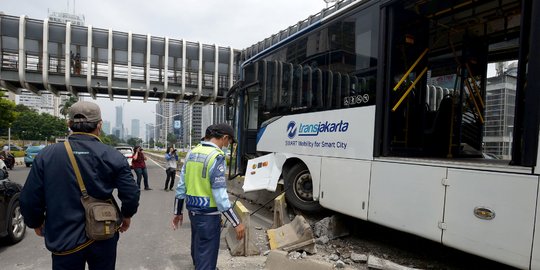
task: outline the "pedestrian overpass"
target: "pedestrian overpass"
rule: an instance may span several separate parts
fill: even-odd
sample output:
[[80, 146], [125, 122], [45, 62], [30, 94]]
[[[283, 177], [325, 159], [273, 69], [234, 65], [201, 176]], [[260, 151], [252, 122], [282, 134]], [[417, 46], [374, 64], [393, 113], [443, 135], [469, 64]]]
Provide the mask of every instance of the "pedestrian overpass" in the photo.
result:
[[232, 48], [161, 37], [94, 28], [90, 26], [80, 26], [33, 19], [21, 16], [0, 15], [0, 87], [18, 94], [21, 88], [27, 89], [39, 95], [43, 90], [57, 95], [64, 93], [70, 93], [77, 96], [86, 93], [92, 97], [122, 98], [142, 100], [187, 100], [191, 102], [222, 102], [227, 91], [238, 78], [238, 64], [235, 60], [240, 52]]

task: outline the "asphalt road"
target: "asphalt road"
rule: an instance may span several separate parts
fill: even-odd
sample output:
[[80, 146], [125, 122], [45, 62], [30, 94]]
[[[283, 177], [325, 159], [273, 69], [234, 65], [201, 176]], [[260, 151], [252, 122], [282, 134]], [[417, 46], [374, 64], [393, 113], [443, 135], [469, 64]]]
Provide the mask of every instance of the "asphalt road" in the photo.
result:
[[[190, 253], [190, 227], [189, 218], [185, 218], [183, 226], [174, 232], [171, 228], [171, 222], [174, 197], [174, 192], [167, 192], [163, 190], [165, 178], [165, 171], [155, 162], [147, 160], [150, 187], [154, 190], [142, 190], [138, 212], [132, 219], [130, 229], [121, 235], [118, 245], [117, 269], [193, 269]], [[33, 229], [27, 228], [26, 237], [20, 242], [11, 246], [0, 243], [0, 269], [9, 270], [51, 269], [51, 262], [50, 253], [44, 246], [43, 239], [35, 235]], [[248, 258], [231, 257], [228, 253], [224, 238], [222, 233], [222, 238], [218, 268], [223, 269], [260, 269], [265, 257], [259, 256]], [[10, 174], [10, 179], [23, 185], [29, 172], [29, 168], [18, 166]], [[251, 219], [255, 226], [269, 227], [268, 218]]]

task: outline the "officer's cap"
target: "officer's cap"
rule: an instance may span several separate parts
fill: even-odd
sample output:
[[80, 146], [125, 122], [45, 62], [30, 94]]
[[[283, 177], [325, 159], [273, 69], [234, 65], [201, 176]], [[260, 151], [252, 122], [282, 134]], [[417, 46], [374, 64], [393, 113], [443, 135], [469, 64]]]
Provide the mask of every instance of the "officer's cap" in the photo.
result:
[[228, 135], [235, 143], [234, 135], [234, 131], [232, 127], [228, 124], [224, 123], [223, 123], [211, 125], [206, 129], [205, 136], [206, 138], [215, 137], [221, 137], [225, 135]]

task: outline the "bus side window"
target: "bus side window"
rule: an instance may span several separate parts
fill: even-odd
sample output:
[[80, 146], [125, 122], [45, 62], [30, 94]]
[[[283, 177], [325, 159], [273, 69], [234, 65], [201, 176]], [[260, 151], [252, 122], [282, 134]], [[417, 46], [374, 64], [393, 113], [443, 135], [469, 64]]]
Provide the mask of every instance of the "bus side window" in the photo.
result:
[[293, 65], [289, 63], [284, 63], [286, 64], [282, 64], [282, 70], [281, 83], [279, 88], [280, 94], [280, 101], [278, 105], [281, 112], [288, 112], [292, 104], [293, 92]]
[[341, 96], [342, 78], [341, 73], [337, 72], [333, 74], [333, 88], [334, 92], [333, 101], [332, 103], [334, 104], [332, 108], [337, 109], [341, 108]]
[[312, 90], [312, 71], [311, 67], [307, 66], [306, 65], [303, 69], [302, 78], [303, 83], [302, 92], [302, 102], [301, 106], [310, 109], [312, 108], [312, 95], [313, 97]]
[[274, 104], [275, 104], [274, 99], [274, 93], [277, 92], [277, 66], [276, 62], [270, 61], [272, 62], [266, 62], [266, 70], [265, 77], [263, 82], [265, 91], [263, 91], [264, 97], [264, 101], [261, 103], [264, 107], [264, 111], [270, 112], [275, 109]]
[[318, 68], [317, 68], [312, 71], [312, 85], [311, 89], [312, 95], [312, 106], [313, 104], [315, 110], [320, 110], [324, 108], [323, 99], [322, 86], [323, 88], [323, 80], [322, 71]]
[[291, 111], [293, 111], [297, 110], [301, 107], [302, 95], [302, 76], [303, 74], [301, 65], [296, 65], [294, 69], [293, 84], [293, 93], [292, 98]]
[[333, 72], [331, 71], [325, 71], [323, 74], [323, 89], [325, 104], [325, 109], [329, 110], [333, 108], [333, 104], [335, 104], [333, 92]]
[[344, 107], [348, 107], [351, 105], [350, 98], [350, 76], [346, 74], [345, 73], [342, 77], [342, 85], [341, 89], [342, 93], [341, 98], [342, 96], [342, 103]]
[[272, 107], [274, 111], [278, 111], [279, 103], [281, 100], [282, 89], [281, 89], [283, 77], [283, 66], [282, 62], [275, 61], [275, 69], [274, 69], [276, 76], [275, 74], [275, 79], [273, 92], [272, 99]]

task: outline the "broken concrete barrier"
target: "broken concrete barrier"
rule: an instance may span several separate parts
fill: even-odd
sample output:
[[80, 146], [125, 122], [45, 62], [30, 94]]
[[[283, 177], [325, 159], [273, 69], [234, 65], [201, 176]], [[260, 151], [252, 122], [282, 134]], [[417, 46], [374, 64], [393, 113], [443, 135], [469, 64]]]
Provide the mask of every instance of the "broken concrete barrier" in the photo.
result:
[[287, 206], [285, 198], [285, 193], [282, 193], [282, 194], [275, 198], [274, 201], [274, 211], [272, 229], [274, 229], [282, 226], [285, 224], [289, 223], [290, 221], [289, 217], [287, 213]]
[[339, 215], [333, 215], [333, 216], [325, 218], [318, 222], [314, 226], [314, 232], [315, 236], [319, 237], [327, 236], [329, 240], [335, 239], [339, 237], [345, 236], [349, 234], [349, 232], [345, 224], [344, 217]]
[[244, 237], [241, 241], [236, 239], [236, 233], [235, 228], [230, 225], [227, 228], [225, 239], [228, 246], [230, 250], [231, 256], [244, 256], [259, 255], [260, 252], [254, 243], [252, 237], [256, 234], [253, 234], [250, 222], [250, 214], [248, 209], [239, 201], [237, 201], [234, 207], [234, 209], [239, 218], [245, 227], [245, 232]]
[[275, 229], [268, 229], [267, 234], [269, 239], [270, 249], [279, 249], [287, 251], [303, 250], [311, 254], [316, 253], [315, 244], [315, 240], [313, 236], [313, 232], [310, 226], [303, 216], [297, 215], [292, 222]]

